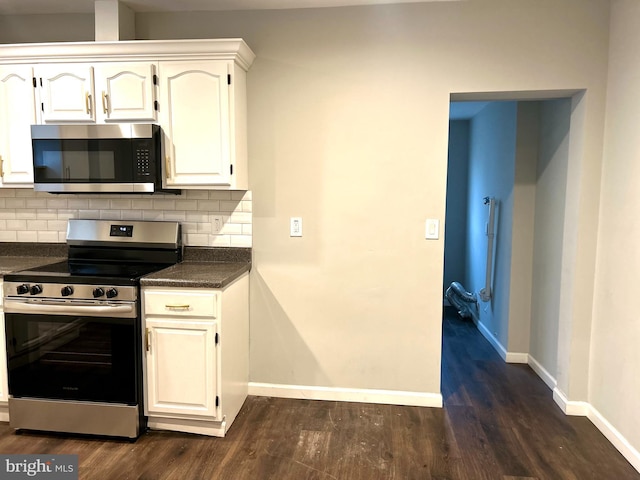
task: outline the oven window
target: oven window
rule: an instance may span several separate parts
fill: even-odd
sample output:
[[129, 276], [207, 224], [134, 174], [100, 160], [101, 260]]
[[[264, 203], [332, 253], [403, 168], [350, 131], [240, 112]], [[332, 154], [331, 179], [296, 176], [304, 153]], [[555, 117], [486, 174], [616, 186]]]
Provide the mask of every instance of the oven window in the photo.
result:
[[49, 183], [124, 182], [131, 182], [134, 173], [130, 140], [124, 139], [95, 139], [91, 140], [34, 140], [34, 176], [36, 182]]
[[6, 321], [9, 391], [14, 397], [27, 397], [53, 399], [94, 401], [124, 403], [133, 405], [137, 403], [136, 388], [136, 336], [134, 319], [117, 319], [93, 317], [21, 314], [5, 313]]

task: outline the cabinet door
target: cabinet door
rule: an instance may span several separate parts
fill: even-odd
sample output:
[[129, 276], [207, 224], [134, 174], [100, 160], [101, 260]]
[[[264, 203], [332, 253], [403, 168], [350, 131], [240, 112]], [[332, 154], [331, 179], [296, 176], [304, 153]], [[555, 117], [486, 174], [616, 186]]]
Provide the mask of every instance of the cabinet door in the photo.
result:
[[146, 375], [147, 389], [146, 414], [151, 415], [160, 413], [169, 415], [205, 417], [212, 419], [216, 419], [218, 407], [216, 406], [217, 388], [216, 368], [217, 364], [215, 335], [217, 331], [217, 322], [211, 322], [174, 319], [146, 318], [147, 370]]
[[0, 186], [11, 187], [33, 187], [33, 167], [30, 125], [36, 123], [35, 90], [33, 84], [33, 69], [29, 66], [19, 65], [15, 66], [0, 66], [0, 172]]
[[165, 151], [167, 171], [166, 185], [170, 187], [199, 188], [203, 186], [230, 185], [231, 152], [229, 87], [228, 83], [229, 65], [226, 61], [206, 61], [202, 62], [160, 62], [159, 67], [161, 100], [160, 105], [160, 120], [165, 136]]
[[155, 65], [151, 63], [123, 63], [99, 65], [95, 67], [95, 76], [96, 94], [99, 98], [97, 106], [98, 121], [108, 122], [113, 121], [156, 121], [155, 103], [156, 99], [156, 86], [154, 82], [155, 74]]
[[93, 67], [88, 65], [62, 65], [47, 65], [36, 67], [36, 74], [39, 83], [42, 114], [41, 115], [42, 123], [71, 122], [77, 121], [84, 122], [95, 122], [95, 114], [93, 88]]

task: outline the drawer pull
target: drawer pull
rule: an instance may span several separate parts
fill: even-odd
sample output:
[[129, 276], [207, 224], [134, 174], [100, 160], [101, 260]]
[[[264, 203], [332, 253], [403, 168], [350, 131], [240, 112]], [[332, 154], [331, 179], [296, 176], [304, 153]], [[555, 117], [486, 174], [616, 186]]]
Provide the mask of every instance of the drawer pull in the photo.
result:
[[145, 343], [146, 351], [149, 352], [150, 350], [150, 340], [151, 332], [149, 328], [146, 328], [145, 331]]
[[189, 304], [167, 304], [166, 303], [165, 308], [170, 309], [174, 309], [187, 310], [191, 307], [190, 306]]

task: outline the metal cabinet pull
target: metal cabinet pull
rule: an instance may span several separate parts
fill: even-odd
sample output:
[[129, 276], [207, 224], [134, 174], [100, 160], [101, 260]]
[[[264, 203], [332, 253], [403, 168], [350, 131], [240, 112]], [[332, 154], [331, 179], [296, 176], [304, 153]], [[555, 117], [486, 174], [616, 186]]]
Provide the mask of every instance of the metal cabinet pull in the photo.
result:
[[92, 95], [87, 92], [85, 96], [86, 108], [86, 113], [90, 115], [91, 113], [91, 107], [92, 99]]
[[189, 304], [167, 304], [166, 303], [165, 308], [170, 309], [174, 309], [187, 310], [191, 307], [190, 306]]
[[150, 339], [151, 333], [149, 328], [146, 328], [145, 331], [145, 347], [147, 352], [151, 351], [150, 350]]
[[108, 113], [109, 109], [109, 100], [108, 95], [104, 90], [102, 93], [102, 99], [103, 113], [106, 114]]

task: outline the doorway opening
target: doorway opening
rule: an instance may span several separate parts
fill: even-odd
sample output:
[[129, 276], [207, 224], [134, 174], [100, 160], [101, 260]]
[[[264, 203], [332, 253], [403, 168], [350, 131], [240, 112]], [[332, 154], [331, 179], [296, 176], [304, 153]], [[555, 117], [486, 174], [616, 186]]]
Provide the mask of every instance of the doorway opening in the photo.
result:
[[[539, 92], [524, 96], [504, 94], [488, 98], [484, 95], [453, 95], [450, 108], [443, 292], [455, 281], [476, 298], [467, 315], [504, 361], [511, 363], [528, 363], [551, 389], [556, 387], [558, 370], [565, 360], [561, 353], [566, 338], [561, 338], [561, 294], [563, 278], [563, 258], [567, 253], [566, 224], [569, 173], [572, 118], [583, 94], [579, 92]], [[490, 232], [488, 198], [495, 199], [494, 229]], [[490, 233], [494, 235], [492, 248], [488, 250]], [[451, 312], [445, 298], [445, 310]]]

